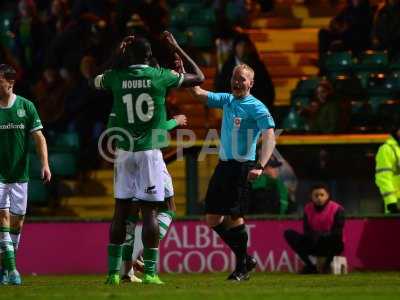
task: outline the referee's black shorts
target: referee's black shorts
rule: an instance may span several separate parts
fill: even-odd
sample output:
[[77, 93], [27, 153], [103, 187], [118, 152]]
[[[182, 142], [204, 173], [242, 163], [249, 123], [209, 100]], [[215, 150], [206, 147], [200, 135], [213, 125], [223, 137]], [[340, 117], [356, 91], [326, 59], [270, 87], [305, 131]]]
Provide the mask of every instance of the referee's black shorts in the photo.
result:
[[250, 186], [248, 179], [248, 173], [257, 164], [253, 161], [240, 162], [235, 160], [222, 161], [220, 160], [210, 180], [205, 200], [205, 210], [206, 214], [212, 214], [238, 217], [242, 217], [247, 210]]

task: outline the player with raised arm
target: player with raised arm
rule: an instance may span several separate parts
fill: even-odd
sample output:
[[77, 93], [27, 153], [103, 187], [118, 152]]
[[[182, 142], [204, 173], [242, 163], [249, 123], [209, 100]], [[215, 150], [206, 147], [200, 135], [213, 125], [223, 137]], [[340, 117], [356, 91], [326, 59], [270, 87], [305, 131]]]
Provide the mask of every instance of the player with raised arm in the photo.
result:
[[[223, 109], [223, 116], [221, 134], [220, 160], [209, 183], [205, 201], [206, 221], [209, 227], [213, 229], [230, 248], [236, 256], [236, 268], [227, 280], [240, 281], [249, 279], [249, 273], [257, 266], [254, 258], [248, 255], [247, 250], [248, 235], [245, 227], [244, 218], [248, 200], [249, 180], [253, 180], [262, 174], [264, 167], [270, 158], [275, 146], [274, 123], [273, 119], [265, 105], [249, 93], [254, 81], [254, 72], [248, 65], [242, 64], [235, 67], [231, 79], [232, 93], [215, 93], [204, 90], [198, 86], [191, 89], [192, 94], [210, 107]], [[260, 135], [262, 143], [261, 154], [257, 163], [255, 162], [256, 154], [256, 145]]]
[[1, 257], [0, 284], [6, 284], [21, 285], [21, 278], [16, 268], [16, 254], [18, 247], [27, 207], [29, 171], [29, 161], [28, 157], [29, 149], [29, 140], [31, 136], [34, 140], [36, 145], [36, 149], [42, 164], [41, 175], [44, 182], [49, 182], [51, 178], [51, 173], [49, 167], [46, 141], [41, 131], [42, 125], [37, 112], [33, 103], [26, 99], [13, 93], [13, 88], [16, 76], [16, 71], [10, 66], [1, 63], [0, 68], [0, 183], [0, 251]]
[[174, 87], [189, 87], [201, 84], [204, 80], [204, 76], [200, 69], [186, 53], [176, 44], [171, 44], [172, 35], [166, 31], [165, 39], [190, 67], [193, 73], [180, 74], [169, 69], [149, 67], [149, 63], [152, 56], [151, 46], [148, 41], [142, 38], [129, 37], [124, 39], [119, 49], [122, 59], [122, 64], [95, 77], [94, 84], [96, 88], [110, 90], [113, 94], [113, 110], [116, 115], [115, 125], [125, 131], [124, 138], [117, 142], [116, 160], [114, 166], [114, 178], [115, 208], [114, 215], [110, 230], [110, 243], [108, 247], [109, 266], [107, 284], [119, 284], [120, 280], [119, 276], [122, 258], [122, 245], [125, 239], [127, 217], [132, 214], [132, 207], [140, 209], [143, 220], [142, 239], [144, 247], [144, 273], [143, 283], [163, 284], [156, 273], [158, 255], [159, 231], [157, 219], [157, 210], [163, 206], [165, 199], [165, 166], [160, 149], [168, 145], [167, 132], [163, 126], [166, 122], [166, 115], [165, 98], [167, 90]]
[[[143, 272], [143, 258], [140, 254], [142, 249], [134, 249], [135, 243], [135, 230], [138, 219], [138, 214], [129, 215], [126, 225], [126, 236], [122, 250], [122, 258], [123, 264], [121, 270], [121, 277], [124, 282], [134, 282], [139, 283], [143, 281], [135, 275], [135, 271]], [[157, 219], [159, 227], [159, 234], [160, 241], [165, 237], [176, 213], [172, 180], [166, 168], [165, 170], [165, 203], [163, 207], [158, 210]], [[176, 115], [165, 123], [163, 127], [169, 131], [179, 126], [187, 126], [187, 117], [184, 115]], [[180, 56], [176, 53], [174, 53], [175, 57], [175, 66], [174, 70], [179, 73], [184, 73], [184, 70]], [[160, 67], [155, 58], [153, 58], [151, 64], [153, 67]], [[111, 123], [114, 118], [116, 113], [111, 113], [109, 120]], [[109, 124], [108, 127], [113, 125]]]

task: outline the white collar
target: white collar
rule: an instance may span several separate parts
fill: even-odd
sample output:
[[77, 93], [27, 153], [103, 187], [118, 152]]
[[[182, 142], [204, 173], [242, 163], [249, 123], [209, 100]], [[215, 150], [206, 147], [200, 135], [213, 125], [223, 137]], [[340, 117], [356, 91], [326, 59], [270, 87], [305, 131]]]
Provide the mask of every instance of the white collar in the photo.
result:
[[149, 65], [143, 64], [133, 64], [135, 65], [130, 65], [129, 68], [145, 68], [149, 67]]
[[0, 109], [7, 109], [11, 108], [14, 104], [16, 100], [16, 95], [14, 94], [11, 95], [11, 100], [9, 104], [7, 105], [9, 106], [0, 106]]

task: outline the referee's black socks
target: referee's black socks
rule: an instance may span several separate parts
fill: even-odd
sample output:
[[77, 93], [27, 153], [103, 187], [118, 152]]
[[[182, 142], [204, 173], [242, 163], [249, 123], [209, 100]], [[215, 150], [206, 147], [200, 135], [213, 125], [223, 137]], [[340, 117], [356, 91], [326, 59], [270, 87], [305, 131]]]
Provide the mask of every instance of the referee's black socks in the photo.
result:
[[236, 271], [246, 271], [245, 269], [247, 254], [247, 249], [248, 235], [244, 224], [228, 229], [226, 229], [222, 224], [213, 227], [213, 229], [230, 248], [234, 253], [236, 257]]

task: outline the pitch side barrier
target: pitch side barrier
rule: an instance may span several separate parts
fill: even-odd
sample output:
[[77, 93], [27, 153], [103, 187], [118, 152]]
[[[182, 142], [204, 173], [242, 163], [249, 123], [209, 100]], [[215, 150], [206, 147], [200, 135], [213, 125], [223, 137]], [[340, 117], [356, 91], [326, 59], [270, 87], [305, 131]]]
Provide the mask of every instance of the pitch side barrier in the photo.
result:
[[[277, 145], [331, 145], [354, 144], [379, 144], [384, 143], [387, 138], [388, 138], [388, 134], [334, 134], [314, 135], [310, 134], [304, 135], [290, 134], [283, 134], [277, 137]], [[179, 141], [175, 140], [171, 141], [170, 146], [177, 147], [182, 145], [190, 147], [201, 147], [206, 144], [205, 140], [200, 139], [195, 141]], [[215, 140], [211, 141], [207, 141], [207, 143], [217, 146], [219, 145], [219, 140]]]
[[[322, 154], [329, 163], [324, 171], [324, 178], [328, 173], [330, 178], [324, 180], [331, 190], [333, 197], [343, 205], [348, 213], [366, 213], [370, 214], [380, 212], [382, 201], [374, 182], [375, 168], [375, 162], [374, 157], [379, 147], [388, 138], [388, 134], [338, 134], [316, 135], [291, 135], [276, 129], [277, 146], [273, 153], [278, 158], [283, 157], [290, 163], [298, 179], [298, 187], [296, 193], [296, 200], [300, 207], [308, 200], [310, 187], [321, 180], [318, 176], [319, 171], [316, 167]], [[202, 182], [199, 177], [201, 163], [211, 156], [217, 157], [218, 153], [219, 140], [207, 138], [203, 140], [197, 140], [181, 134], [175, 140], [171, 141], [169, 151], [174, 154], [168, 156], [168, 162], [185, 159], [185, 182], [186, 213], [195, 214], [201, 212], [201, 205], [199, 205], [201, 199], [200, 190], [204, 190], [204, 185], [201, 189]]]
[[[107, 252], [108, 234], [110, 222], [103, 220], [51, 219], [30, 219], [25, 226], [18, 256], [19, 269], [25, 274], [82, 274], [107, 273]], [[193, 216], [175, 220], [168, 233], [160, 245], [160, 259], [159, 268], [161, 272], [192, 273], [231, 271], [235, 264], [233, 255], [215, 234], [204, 222], [202, 217]], [[400, 216], [385, 217], [381, 216], [348, 217], [345, 227], [345, 255], [352, 270], [400, 270], [400, 240], [395, 237], [396, 233], [400, 231]], [[258, 261], [258, 272], [296, 272], [303, 266], [298, 258], [289, 248], [283, 238], [283, 232], [288, 228], [302, 231], [302, 223], [298, 216], [283, 218], [257, 216], [248, 219], [247, 228], [249, 235], [249, 251]], [[136, 249], [141, 249], [140, 238], [136, 240]], [[136, 236], [140, 237], [140, 225], [136, 230]]]

